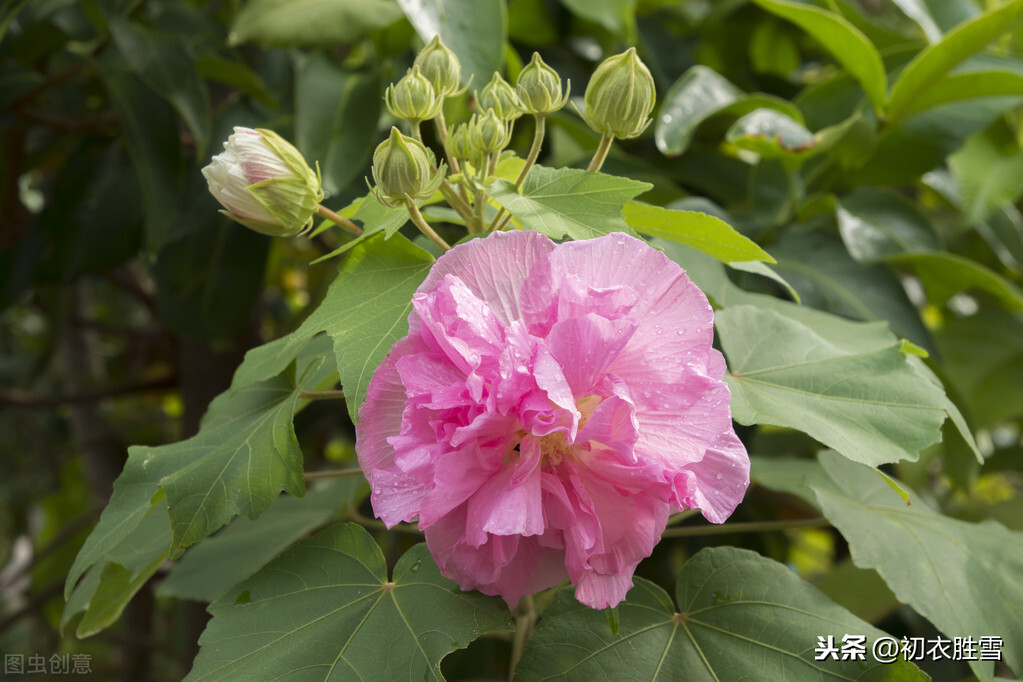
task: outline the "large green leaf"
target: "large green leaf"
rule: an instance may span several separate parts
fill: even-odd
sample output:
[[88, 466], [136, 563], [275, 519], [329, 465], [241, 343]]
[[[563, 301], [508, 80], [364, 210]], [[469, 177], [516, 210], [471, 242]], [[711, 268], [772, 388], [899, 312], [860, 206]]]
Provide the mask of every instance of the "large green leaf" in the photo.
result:
[[166, 497], [174, 548], [194, 543], [226, 524], [235, 514], [259, 515], [283, 490], [299, 496], [304, 492], [302, 455], [291, 423], [301, 390], [318, 388], [335, 374], [324, 343], [309, 346], [294, 362], [290, 371], [243, 387], [236, 385], [213, 400], [196, 436], [178, 443], [159, 447], [137, 446], [130, 448], [125, 469], [114, 484], [114, 492], [99, 521], [73, 563], [64, 588], [66, 597], [86, 570], [98, 562], [113, 558], [121, 545], [150, 514], [158, 514], [156, 505]]
[[503, 0], [396, 0], [422, 40], [428, 41], [438, 34], [446, 46], [456, 54], [461, 64], [463, 83], [468, 83], [471, 76], [473, 88], [482, 89], [496, 71], [500, 71], [507, 37], [507, 12]]
[[567, 168], [555, 169], [535, 165], [525, 180], [520, 194], [513, 183], [502, 179], [492, 185], [492, 197], [526, 228], [535, 230], [557, 240], [567, 236], [573, 239], [587, 239], [602, 236], [615, 231], [633, 233], [620, 213], [626, 202], [650, 188], [650, 184], [616, 176]]
[[915, 108], [917, 98], [925, 94], [930, 87], [941, 80], [949, 70], [981, 49], [999, 35], [1010, 29], [1023, 13], [1023, 0], [1010, 0], [958, 26], [947, 34], [941, 41], [925, 48], [905, 67], [893, 85], [889, 94], [888, 119], [893, 122], [904, 118]]
[[[1023, 535], [992, 521], [974, 524], [936, 514], [919, 501], [908, 507], [892, 497], [886, 485], [871, 470], [830, 453], [821, 453], [820, 460], [834, 485], [814, 489], [823, 512], [848, 541], [852, 558], [858, 566], [875, 569], [901, 601], [911, 606], [937, 626], [948, 637], [1001, 636], [1003, 641], [1002, 659], [1014, 670], [1023, 669], [1023, 611], [1017, 607], [1023, 600]], [[983, 680], [993, 679], [993, 663], [970, 661], [973, 671]]]
[[908, 252], [934, 251], [942, 248], [938, 237], [927, 218], [911, 203], [899, 195], [863, 185], [841, 199], [836, 205], [836, 214], [840, 233], [850, 255], [858, 261], [869, 263], [881, 260], [887, 256]]
[[871, 466], [905, 459], [916, 460], [920, 450], [940, 440], [940, 428], [950, 409], [945, 393], [909, 362], [900, 344], [881, 323], [859, 325], [818, 313], [812, 325], [776, 311], [742, 304], [716, 313], [716, 324], [730, 370], [726, 378], [732, 394], [731, 406], [734, 419], [744, 424], [757, 423], [795, 428], [808, 434], [851, 459]]
[[375, 234], [352, 249], [341, 265], [339, 273], [319, 306], [298, 329], [286, 336], [248, 352], [235, 377], [236, 385], [246, 385], [275, 376], [285, 368], [316, 334], [325, 331], [332, 339], [350, 416], [355, 419], [372, 374], [395, 342], [406, 334], [412, 294], [425, 278], [434, 258], [399, 234], [387, 240], [384, 234]]
[[110, 32], [115, 44], [125, 57], [135, 73], [152, 89], [171, 104], [193, 134], [196, 142], [196, 156], [204, 159], [209, 148], [212, 127], [210, 95], [195, 66], [195, 58], [182, 36], [152, 31], [146, 27], [116, 15], [108, 17]]
[[858, 29], [839, 15], [810, 5], [786, 0], [753, 0], [761, 7], [796, 24], [809, 33], [842, 64], [864, 89], [876, 110], [883, 111], [887, 84], [885, 69], [878, 51]]
[[973, 226], [987, 219], [1004, 204], [1015, 202], [1023, 191], [1023, 154], [1013, 132], [1005, 124], [996, 124], [986, 130], [970, 136], [962, 148], [948, 158], [949, 167], [957, 181], [964, 223]]
[[333, 195], [354, 180], [364, 167], [375, 143], [382, 93], [380, 80], [376, 73], [355, 73], [341, 69], [323, 53], [315, 52], [307, 57], [297, 71], [295, 89], [295, 141], [298, 148], [310, 163], [319, 162], [324, 191]]
[[[747, 550], [723, 547], [703, 549], [685, 563], [676, 585], [677, 610], [668, 594], [653, 583], [637, 578], [627, 600], [617, 606], [618, 629], [612, 629], [605, 612], [593, 610], [575, 600], [571, 590], [563, 590], [545, 612], [516, 669], [515, 680], [619, 680], [636, 681], [671, 680], [704, 681], [759, 679], [786, 680], [924, 680], [928, 677], [906, 661], [888, 667], [872, 659], [869, 647], [884, 633], [847, 612], [785, 566]], [[840, 648], [844, 635], [865, 635], [866, 653], [863, 660], [816, 660], [819, 638], [832, 637]]]
[[440, 662], [449, 652], [463, 648], [485, 631], [513, 628], [506, 606], [497, 598], [459, 591], [454, 583], [442, 577], [423, 543], [402, 555], [389, 582], [383, 554], [366, 531], [353, 524], [334, 525], [292, 548], [210, 606], [212, 620], [200, 640], [201, 649], [187, 680], [287, 679], [300, 680], [442, 680]]
[[250, 0], [242, 9], [231, 28], [228, 39], [231, 44], [254, 41], [267, 46], [317, 46], [332, 47], [353, 42], [372, 31], [389, 25], [401, 19], [401, 11], [393, 0]]
[[748, 95], [711, 68], [701, 65], [696, 65], [686, 71], [671, 87], [661, 99], [660, 113], [654, 129], [655, 139], [658, 149], [667, 156], [677, 156], [686, 151], [698, 127], [706, 120], [719, 114], [739, 117], [760, 108], [774, 109], [802, 123], [802, 115], [797, 108], [786, 100], [763, 94]]
[[631, 201], [624, 205], [623, 214], [628, 225], [638, 232], [653, 237], [659, 237], [690, 246], [724, 262], [743, 261], [759, 261], [774, 262], [773, 258], [754, 242], [717, 217], [696, 211], [676, 210]]
[[323, 526], [329, 521], [354, 508], [368, 490], [363, 477], [344, 478], [326, 487], [307, 493], [304, 497], [280, 496], [257, 520], [239, 517], [217, 534], [190, 548], [160, 584], [156, 596], [212, 602], [242, 580], [250, 576], [305, 535]]
[[934, 350], [933, 341], [916, 308], [910, 301], [898, 279], [887, 266], [879, 264], [872, 265], [859, 263], [851, 257], [840, 239], [831, 232], [789, 233], [772, 248], [778, 261], [775, 268], [798, 292], [802, 301], [808, 305], [852, 319], [887, 322], [894, 333], [930, 350]]

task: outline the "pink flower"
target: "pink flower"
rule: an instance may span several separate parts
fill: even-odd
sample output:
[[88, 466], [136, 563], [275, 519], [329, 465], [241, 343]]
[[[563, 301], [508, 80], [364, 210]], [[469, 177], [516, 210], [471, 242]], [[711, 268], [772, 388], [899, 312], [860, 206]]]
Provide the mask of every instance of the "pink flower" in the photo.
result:
[[510, 604], [570, 577], [579, 601], [593, 608], [611, 607], [626, 597], [636, 565], [651, 553], [674, 509], [699, 508], [710, 522], [724, 522], [742, 498], [749, 481], [749, 460], [731, 425], [723, 356], [712, 348], [713, 314], [706, 298], [677, 265], [643, 242], [622, 234], [558, 245], [536, 232], [511, 231], [467, 242], [442, 255], [414, 296], [408, 336], [398, 341], [372, 378], [357, 429], [358, 459], [371, 484], [373, 510], [388, 525], [416, 519], [442, 572], [463, 587], [501, 596]]

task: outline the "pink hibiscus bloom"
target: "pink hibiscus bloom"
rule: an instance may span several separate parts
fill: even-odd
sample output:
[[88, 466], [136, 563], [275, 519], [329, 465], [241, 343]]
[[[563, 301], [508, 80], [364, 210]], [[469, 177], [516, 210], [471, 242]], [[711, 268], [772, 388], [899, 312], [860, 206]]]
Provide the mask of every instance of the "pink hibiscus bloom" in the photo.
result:
[[373, 510], [388, 525], [416, 520], [441, 571], [464, 588], [502, 596], [511, 607], [521, 598], [571, 578], [579, 601], [595, 609], [613, 606], [626, 597], [636, 565], [653, 551], [672, 511], [698, 507], [710, 522], [724, 522], [742, 498], [749, 481], [749, 460], [731, 422], [723, 356], [712, 348], [713, 312], [706, 298], [675, 263], [640, 240], [621, 234], [558, 245], [534, 231], [501, 232], [457, 246], [440, 258], [414, 296], [408, 336], [398, 341], [372, 378], [357, 429], [358, 459], [371, 484]]

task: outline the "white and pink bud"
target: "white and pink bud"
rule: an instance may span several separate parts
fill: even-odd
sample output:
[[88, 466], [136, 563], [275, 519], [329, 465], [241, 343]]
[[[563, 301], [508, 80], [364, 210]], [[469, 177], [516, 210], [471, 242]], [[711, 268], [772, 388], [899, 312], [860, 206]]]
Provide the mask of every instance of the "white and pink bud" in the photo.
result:
[[234, 132], [224, 145], [224, 152], [214, 157], [209, 165], [202, 169], [212, 195], [225, 207], [224, 214], [243, 225], [263, 234], [284, 237], [297, 235], [309, 229], [323, 193], [318, 172], [314, 172], [294, 146], [270, 130], [235, 127]]

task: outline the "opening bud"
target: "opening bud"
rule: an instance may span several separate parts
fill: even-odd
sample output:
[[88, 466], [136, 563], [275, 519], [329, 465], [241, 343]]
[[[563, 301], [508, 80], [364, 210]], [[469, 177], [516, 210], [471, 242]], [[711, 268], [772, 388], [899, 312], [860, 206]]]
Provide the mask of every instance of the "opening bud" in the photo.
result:
[[389, 138], [380, 144], [376, 149], [373, 156], [372, 175], [376, 186], [374, 193], [381, 203], [392, 207], [406, 204], [406, 200], [418, 201], [431, 197], [438, 188], [444, 177], [445, 167], [443, 163], [435, 172], [432, 170], [434, 161], [433, 153], [416, 140], [401, 133], [396, 127], [392, 127]]
[[474, 142], [470, 130], [470, 126], [466, 123], [461, 123], [448, 135], [445, 145], [450, 157], [469, 160], [474, 165], [478, 165], [480, 150]]
[[441, 99], [458, 93], [460, 87], [461, 71], [460, 63], [457, 57], [450, 49], [445, 46], [438, 35], [433, 38], [419, 53], [414, 62], [414, 66], [418, 66], [423, 75], [432, 85], [436, 93]]
[[554, 70], [544, 63], [539, 54], [534, 52], [532, 59], [528, 65], [521, 70], [516, 85], [516, 92], [520, 100], [524, 111], [534, 115], [545, 115], [561, 109], [567, 101], [570, 88], [570, 82], [563, 96], [560, 78]]
[[385, 92], [385, 103], [389, 112], [397, 118], [408, 121], [415, 124], [435, 118], [440, 113], [443, 103], [443, 98], [437, 95], [436, 91], [431, 83], [421, 72], [418, 66], [414, 65], [404, 77], [395, 84], [390, 85]]
[[649, 117], [656, 101], [655, 85], [650, 72], [637, 55], [634, 47], [605, 60], [597, 67], [589, 82], [585, 94], [585, 119], [591, 128], [600, 133], [613, 135], [618, 138], [627, 139], [639, 136], [653, 120]]
[[469, 128], [471, 141], [481, 151], [488, 154], [500, 151], [508, 145], [511, 139], [511, 126], [500, 118], [493, 109], [488, 109], [485, 115], [474, 114]]
[[496, 71], [491, 80], [480, 93], [476, 93], [476, 109], [482, 113], [492, 109], [503, 122], [511, 122], [520, 117], [523, 113], [522, 103], [512, 86], [499, 75]]
[[266, 235], [285, 237], [297, 235], [312, 227], [313, 216], [323, 196], [320, 179], [294, 146], [270, 130], [235, 127], [234, 132], [224, 144], [224, 152], [214, 157], [209, 165], [202, 169], [211, 193], [226, 208], [221, 212], [242, 225]]

